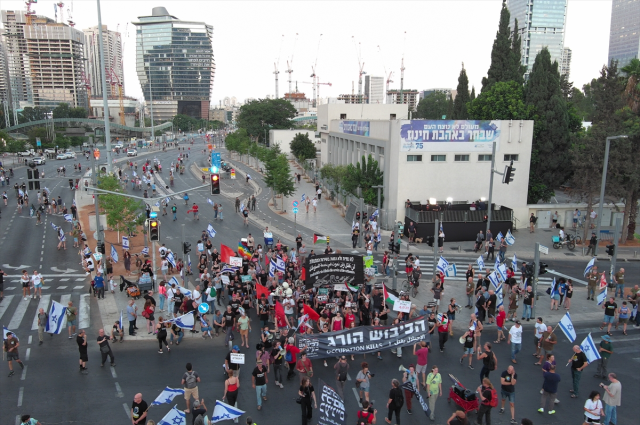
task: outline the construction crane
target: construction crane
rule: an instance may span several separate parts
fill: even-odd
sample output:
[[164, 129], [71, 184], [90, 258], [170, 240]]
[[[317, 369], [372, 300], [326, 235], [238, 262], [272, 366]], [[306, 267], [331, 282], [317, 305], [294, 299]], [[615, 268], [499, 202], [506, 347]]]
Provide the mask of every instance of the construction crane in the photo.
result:
[[[57, 2], [59, 3], [55, 3], [54, 6], [56, 20], [57, 22], [57, 11], [58, 8], [60, 10], [60, 23], [64, 23], [64, 11], [63, 6], [64, 8], [64, 3], [62, 2]], [[57, 7], [57, 8], [56, 10], [56, 5]]]
[[73, 5], [73, 1], [71, 1], [70, 8], [67, 8], [68, 19], [67, 22], [70, 27], [74, 27], [75, 25], [75, 23], [72, 19]]
[[405, 69], [404, 64], [404, 57], [406, 41], [406, 31], [404, 32], [403, 51], [401, 63], [401, 69], [400, 67], [401, 73], [400, 90], [400, 94], [399, 103], [402, 104], [404, 103], [403, 90], [404, 73]]
[[26, 10], [25, 14], [27, 18], [26, 24], [30, 26], [32, 23], [32, 18], [36, 13], [36, 11], [31, 9], [31, 5], [37, 3], [37, 0], [25, 0]]
[[288, 79], [289, 89], [289, 93], [292, 93], [292, 85], [291, 75], [293, 71], [292, 67], [293, 63], [293, 59], [298, 38], [298, 33], [296, 33], [296, 37], [294, 43], [293, 51], [291, 57], [287, 61], [287, 71], [286, 71], [289, 75]]
[[121, 81], [116, 72], [111, 68], [108, 74], [110, 83], [112, 88], [112, 94], [114, 94], [117, 86], [118, 95], [119, 103], [119, 110], [120, 124], [124, 126], [126, 125], [125, 121], [125, 117], [123, 97], [123, 86]]
[[275, 98], [278, 99], [278, 76], [279, 72], [278, 68], [282, 47], [284, 40], [284, 35], [282, 35], [282, 40], [277, 60], [274, 64], [275, 71], [273, 72], [275, 76]]
[[359, 67], [358, 90], [358, 103], [363, 103], [362, 94], [362, 75], [367, 73], [363, 70], [364, 66], [361, 55], [361, 45], [359, 41], [356, 46], [355, 38], [356, 37], [352, 36], [352, 40], [356, 49]]
[[317, 87], [317, 93], [319, 98], [319, 85], [326, 85], [331, 87], [332, 85], [333, 84], [329, 82], [325, 83], [320, 83], [319, 81], [319, 77], [316, 76], [316, 80], [313, 82], [302, 82], [302, 84], [312, 84], [314, 88], [314, 97], [315, 95], [315, 91]]
[[[394, 82], [391, 80], [393, 73], [393, 71], [390, 71], [386, 80], [386, 91], [388, 94], [389, 88], [389, 84]], [[386, 69], [385, 72], [386, 74]]]
[[323, 34], [320, 34], [320, 36], [317, 49], [316, 58], [314, 65], [312, 67], [312, 74], [309, 76], [313, 78], [313, 101], [312, 105], [314, 108], [317, 107], [317, 98], [316, 94], [317, 88], [317, 77], [316, 70], [319, 51], [319, 49]]

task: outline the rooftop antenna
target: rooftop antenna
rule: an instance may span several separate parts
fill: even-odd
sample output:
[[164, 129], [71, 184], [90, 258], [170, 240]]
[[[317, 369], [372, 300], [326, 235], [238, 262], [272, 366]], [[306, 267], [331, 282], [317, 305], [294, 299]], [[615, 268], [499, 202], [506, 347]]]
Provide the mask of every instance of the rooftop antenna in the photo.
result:
[[[291, 75], [293, 71], [292, 67], [293, 63], [293, 59], [298, 38], [298, 33], [296, 33], [296, 37], [294, 43], [294, 45], [291, 57], [287, 61], [287, 71], [286, 71], [289, 75], [288, 79], [289, 87], [289, 94], [290, 92], [291, 94], [292, 90], [291, 82], [292, 84]], [[297, 86], [296, 88], [296, 93], [297, 91]]]

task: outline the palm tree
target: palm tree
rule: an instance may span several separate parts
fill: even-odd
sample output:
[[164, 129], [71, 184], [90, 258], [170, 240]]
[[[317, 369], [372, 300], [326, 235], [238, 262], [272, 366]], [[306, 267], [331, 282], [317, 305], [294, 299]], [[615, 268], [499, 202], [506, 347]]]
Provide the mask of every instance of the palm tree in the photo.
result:
[[620, 70], [626, 74], [628, 78], [626, 87], [624, 91], [624, 95], [626, 98], [627, 104], [634, 114], [640, 112], [640, 59], [635, 58], [630, 61], [631, 62]]

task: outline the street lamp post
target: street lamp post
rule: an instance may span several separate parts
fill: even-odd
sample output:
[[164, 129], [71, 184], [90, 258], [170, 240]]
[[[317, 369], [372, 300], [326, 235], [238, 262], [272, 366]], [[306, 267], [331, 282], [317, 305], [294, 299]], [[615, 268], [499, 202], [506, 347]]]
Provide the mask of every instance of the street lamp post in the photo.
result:
[[[108, 113], [108, 101], [106, 80], [105, 71], [104, 46], [103, 39], [103, 34], [101, 16], [100, 0], [97, 0], [98, 25], [100, 42], [99, 41], [100, 71], [102, 89], [105, 127], [105, 141], [107, 166], [106, 169], [108, 174], [110, 174], [112, 170], [110, 131], [110, 123]], [[89, 111], [90, 109], [90, 103], [89, 106]]]
[[[619, 135], [617, 136], [611, 136], [606, 138], [606, 143], [604, 161], [603, 166], [601, 187], [600, 194], [598, 214], [597, 219], [597, 223], [596, 236], [599, 242], [600, 235], [604, 201], [606, 181], [606, 177], [608, 168], [608, 161], [609, 157], [610, 145], [611, 140], [621, 139], [629, 137], [626, 135]], [[593, 256], [597, 256], [598, 243], [595, 244]], [[587, 211], [587, 214], [591, 213]]]

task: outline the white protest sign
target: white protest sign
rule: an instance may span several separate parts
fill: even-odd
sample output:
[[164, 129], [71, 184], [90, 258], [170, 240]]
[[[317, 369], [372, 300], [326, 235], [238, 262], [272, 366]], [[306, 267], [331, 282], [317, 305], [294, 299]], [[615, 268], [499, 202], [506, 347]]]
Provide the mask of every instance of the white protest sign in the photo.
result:
[[405, 313], [409, 313], [411, 309], [411, 301], [407, 301], [397, 300], [394, 302], [393, 309], [395, 311], [397, 311]]
[[229, 265], [233, 267], [242, 267], [242, 257], [230, 257], [229, 261]]
[[197, 248], [199, 252], [203, 252], [204, 250], [204, 244], [202, 243], [198, 243], [197, 246]]
[[244, 364], [245, 362], [245, 355], [241, 353], [230, 353], [230, 357], [231, 363], [238, 364]]
[[221, 280], [224, 285], [229, 285], [230, 281], [229, 277], [226, 275], [221, 275]]

